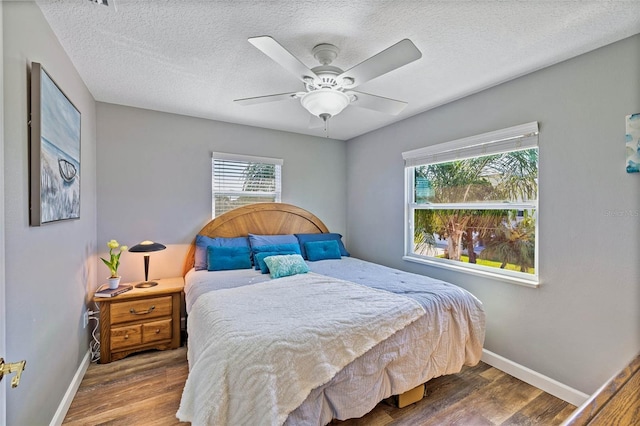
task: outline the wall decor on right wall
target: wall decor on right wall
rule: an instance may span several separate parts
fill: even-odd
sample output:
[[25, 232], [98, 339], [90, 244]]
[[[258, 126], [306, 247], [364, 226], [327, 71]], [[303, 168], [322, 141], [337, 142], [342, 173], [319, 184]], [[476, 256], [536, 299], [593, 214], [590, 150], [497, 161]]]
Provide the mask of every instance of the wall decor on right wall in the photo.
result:
[[626, 169], [627, 173], [636, 173], [640, 172], [640, 113], [637, 113], [626, 116], [626, 134], [625, 138], [626, 142], [626, 154], [627, 160]]

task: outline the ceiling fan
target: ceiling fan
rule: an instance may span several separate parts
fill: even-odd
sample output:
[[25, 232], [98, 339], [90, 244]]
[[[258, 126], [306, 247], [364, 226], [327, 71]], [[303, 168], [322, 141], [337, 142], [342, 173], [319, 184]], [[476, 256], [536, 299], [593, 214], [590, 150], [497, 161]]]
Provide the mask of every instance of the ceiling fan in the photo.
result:
[[113, 11], [117, 12], [117, 7], [115, 3], [115, 0], [89, 0], [89, 2], [99, 5], [105, 6], [111, 9], [113, 9]]
[[349, 105], [353, 105], [395, 115], [399, 113], [408, 103], [401, 101], [356, 91], [352, 89], [366, 82], [421, 58], [422, 54], [410, 39], [404, 39], [346, 71], [330, 64], [338, 56], [339, 50], [335, 45], [325, 43], [317, 45], [312, 50], [312, 54], [322, 64], [310, 69], [275, 40], [268, 36], [249, 37], [248, 41], [265, 54], [299, 79], [304, 85], [304, 91], [238, 99], [233, 102], [243, 105], [249, 105], [284, 100], [299, 99], [303, 107], [326, 123], [328, 119], [338, 114]]

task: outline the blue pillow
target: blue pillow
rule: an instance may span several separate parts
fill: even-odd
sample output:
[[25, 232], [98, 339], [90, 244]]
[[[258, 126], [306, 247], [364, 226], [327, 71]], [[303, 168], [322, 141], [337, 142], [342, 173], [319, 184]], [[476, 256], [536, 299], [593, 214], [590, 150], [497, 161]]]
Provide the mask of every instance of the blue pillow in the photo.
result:
[[301, 254], [298, 252], [288, 252], [284, 251], [280, 252], [276, 251], [272, 252], [259, 252], [254, 255], [255, 260], [255, 264], [257, 265], [256, 269], [260, 269], [263, 274], [269, 273], [269, 270], [264, 260], [266, 257], [278, 255], [284, 255]]
[[219, 237], [215, 238], [211, 238], [203, 235], [197, 235], [196, 238], [195, 265], [194, 263], [195, 270], [208, 270], [208, 260], [207, 247], [211, 246], [220, 247], [249, 247], [249, 241], [247, 237], [227, 238], [223, 238]]
[[232, 270], [239, 269], [250, 269], [252, 266], [250, 256], [250, 251], [249, 247], [223, 247], [209, 246], [207, 249], [207, 263], [209, 271]]
[[301, 249], [301, 253], [303, 258], [307, 259], [308, 257], [304, 246], [306, 242], [324, 241], [331, 240], [336, 240], [338, 244], [340, 250], [341, 256], [350, 256], [349, 252], [346, 249], [341, 239], [342, 238], [341, 234], [335, 233], [317, 233], [315, 234], [295, 234], [299, 242]]
[[309, 272], [309, 268], [302, 256], [298, 254], [286, 255], [268, 256], [264, 260], [270, 272], [271, 278], [277, 278], [306, 273]]
[[291, 244], [299, 244], [297, 239], [295, 235], [263, 235], [249, 234], [249, 240], [251, 248], [268, 245]]
[[252, 254], [254, 261], [255, 269], [257, 270], [261, 269], [256, 258], [256, 254], [264, 252], [273, 252], [283, 254], [301, 254], [301, 250], [299, 244], [275, 244], [259, 246], [252, 248]]
[[305, 242], [304, 245], [308, 260], [313, 261], [328, 259], [341, 259], [341, 255], [338, 243], [336, 240], [326, 240], [324, 241], [313, 241]]
[[[254, 258], [255, 253], [259, 252], [258, 247], [270, 246], [270, 247], [278, 245], [279, 246], [285, 244], [293, 244], [298, 245], [297, 252], [301, 253], [298, 241], [296, 237], [292, 234], [280, 235], [263, 235], [249, 234], [249, 239], [250, 245], [252, 249], [252, 260], [254, 261], [254, 265], [256, 265], [256, 270], [259, 268]], [[277, 251], [279, 250], [263, 249], [262, 251]], [[289, 249], [285, 249], [283, 250], [290, 251]]]

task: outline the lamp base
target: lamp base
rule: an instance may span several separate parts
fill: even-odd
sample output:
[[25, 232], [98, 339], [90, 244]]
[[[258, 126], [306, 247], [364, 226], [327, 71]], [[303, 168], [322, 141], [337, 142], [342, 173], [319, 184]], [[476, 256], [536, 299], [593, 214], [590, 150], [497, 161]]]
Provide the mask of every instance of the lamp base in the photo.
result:
[[144, 281], [146, 282], [142, 282], [135, 285], [136, 288], [149, 288], [158, 285], [158, 283], [157, 282], [149, 281]]

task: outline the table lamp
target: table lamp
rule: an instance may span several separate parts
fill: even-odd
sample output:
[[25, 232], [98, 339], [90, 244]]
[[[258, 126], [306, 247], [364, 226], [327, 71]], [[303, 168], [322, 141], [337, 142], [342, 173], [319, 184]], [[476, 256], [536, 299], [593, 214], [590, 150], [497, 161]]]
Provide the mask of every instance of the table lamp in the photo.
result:
[[129, 252], [140, 252], [144, 254], [145, 281], [137, 284], [135, 287], [140, 288], [152, 287], [158, 284], [156, 283], [158, 282], [148, 281], [149, 261], [149, 253], [166, 249], [166, 247], [162, 244], [151, 241], [144, 241], [140, 243], [130, 248], [129, 247]]

